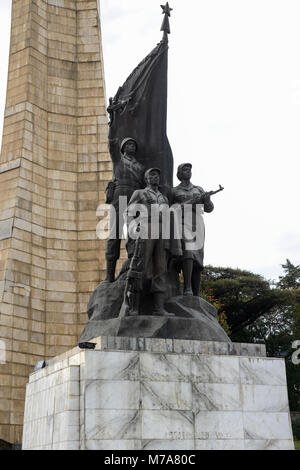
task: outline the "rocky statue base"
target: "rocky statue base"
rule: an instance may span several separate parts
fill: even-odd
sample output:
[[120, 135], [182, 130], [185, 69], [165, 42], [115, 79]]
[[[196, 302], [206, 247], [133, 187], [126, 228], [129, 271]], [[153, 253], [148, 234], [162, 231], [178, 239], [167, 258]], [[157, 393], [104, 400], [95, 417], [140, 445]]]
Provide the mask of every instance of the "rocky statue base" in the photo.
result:
[[114, 283], [103, 282], [97, 287], [92, 295], [88, 305], [89, 320], [80, 336], [79, 343], [90, 341], [93, 337], [102, 336], [139, 337], [166, 338], [207, 341], [231, 342], [229, 338], [219, 323], [217, 317], [217, 309], [212, 305], [200, 297], [176, 295], [168, 298], [164, 306], [166, 311], [175, 316], [156, 316], [152, 314], [150, 299], [146, 296], [141, 307], [141, 315], [122, 317], [120, 314], [124, 297], [125, 279], [124, 275]]
[[288, 402], [284, 359], [265, 358], [265, 347], [261, 345], [167, 339], [142, 338], [103, 337], [94, 339], [95, 350], [76, 348], [47, 362], [47, 366], [31, 375], [27, 384], [23, 439], [23, 449], [48, 450], [89, 449], [102, 450], [155, 450], [294, 449]]

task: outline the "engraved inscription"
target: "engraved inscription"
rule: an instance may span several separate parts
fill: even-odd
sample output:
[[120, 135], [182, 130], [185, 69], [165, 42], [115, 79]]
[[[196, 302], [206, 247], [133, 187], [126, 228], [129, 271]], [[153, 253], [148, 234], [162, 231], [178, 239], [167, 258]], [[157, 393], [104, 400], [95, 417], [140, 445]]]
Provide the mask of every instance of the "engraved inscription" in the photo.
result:
[[183, 432], [179, 431], [177, 432], [167, 432], [165, 433], [165, 437], [166, 439], [175, 440], [189, 440], [194, 439], [193, 433], [187, 432]]
[[219, 432], [198, 432], [195, 437], [197, 438], [195, 439], [204, 439], [202, 440], [211, 439], [229, 439], [231, 438], [230, 434]]

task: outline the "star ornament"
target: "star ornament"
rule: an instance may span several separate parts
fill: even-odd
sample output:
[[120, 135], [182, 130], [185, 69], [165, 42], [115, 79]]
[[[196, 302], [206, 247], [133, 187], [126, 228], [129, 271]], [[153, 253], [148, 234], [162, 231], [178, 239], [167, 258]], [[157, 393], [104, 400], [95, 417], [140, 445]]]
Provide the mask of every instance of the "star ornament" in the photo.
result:
[[171, 11], [174, 9], [170, 8], [168, 1], [166, 4], [167, 5], [161, 5], [161, 7], [163, 11], [162, 13], [168, 15], [170, 17], [171, 15]]

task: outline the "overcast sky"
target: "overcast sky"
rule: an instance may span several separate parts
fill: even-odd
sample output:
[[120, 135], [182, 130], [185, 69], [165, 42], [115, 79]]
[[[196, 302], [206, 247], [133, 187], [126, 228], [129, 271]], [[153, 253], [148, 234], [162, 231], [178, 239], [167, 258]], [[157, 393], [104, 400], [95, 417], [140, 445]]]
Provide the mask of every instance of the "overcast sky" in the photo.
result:
[[[295, 0], [173, 0], [169, 2], [172, 9], [169, 62], [168, 135], [176, 164], [190, 161], [193, 165], [193, 183], [202, 186], [207, 190], [216, 189], [221, 183], [226, 189], [214, 197], [215, 211], [205, 216], [206, 234], [205, 263], [217, 266], [228, 266], [251, 270], [272, 280], [282, 273], [280, 265], [288, 258], [295, 264], [300, 264], [299, 182], [300, 176], [300, 1]], [[159, 0], [100, 0], [107, 98], [115, 94], [132, 70], [161, 39], [160, 27], [163, 18]], [[0, 0], [1, 47], [0, 76], [1, 89], [0, 100], [1, 129], [5, 101], [9, 40], [11, 0]]]

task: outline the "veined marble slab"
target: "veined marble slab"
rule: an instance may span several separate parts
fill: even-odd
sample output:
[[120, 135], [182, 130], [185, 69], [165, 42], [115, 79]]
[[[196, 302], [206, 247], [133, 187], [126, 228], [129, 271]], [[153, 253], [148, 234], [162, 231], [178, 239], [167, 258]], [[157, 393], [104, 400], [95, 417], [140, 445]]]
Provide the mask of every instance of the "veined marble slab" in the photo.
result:
[[294, 450], [294, 445], [293, 440], [245, 440], [245, 450]]
[[154, 439], [152, 440], [143, 440], [141, 446], [142, 444], [142, 450], [193, 450], [195, 449], [194, 440], [164, 440]]
[[135, 410], [139, 408], [140, 392], [140, 381], [128, 381], [94, 380], [86, 383], [85, 390], [85, 408], [88, 410], [119, 410], [117, 409]]
[[109, 439], [118, 440], [122, 439], [130, 440], [139, 439], [141, 432], [140, 414], [138, 410], [95, 410], [87, 409], [85, 413], [85, 432], [87, 440], [100, 440]]
[[228, 439], [233, 440], [240, 439], [244, 439], [243, 413], [240, 411], [200, 411], [195, 417], [195, 439], [214, 440], [221, 440]]
[[200, 411], [241, 411], [240, 389], [238, 384], [226, 384], [204, 383], [195, 383], [193, 386], [193, 410], [196, 415]]
[[287, 440], [291, 439], [291, 426], [289, 416], [289, 414], [287, 413], [253, 412], [244, 412], [244, 421], [245, 437], [246, 439], [263, 440]]
[[[150, 450], [212, 450], [293, 449], [293, 442], [289, 412], [284, 360], [271, 358], [229, 354], [224, 345], [208, 344], [197, 345], [190, 341], [178, 343], [172, 340], [160, 340], [148, 338], [144, 341], [118, 339], [117, 344], [126, 346], [126, 350], [110, 349], [115, 340], [107, 338], [106, 345], [94, 350], [74, 349], [49, 361], [49, 365], [31, 375], [27, 386], [24, 422], [23, 449], [33, 449]], [[233, 351], [245, 351], [242, 345], [231, 346]]]
[[168, 382], [171, 381], [182, 382], [180, 381], [189, 382], [191, 379], [191, 356], [182, 354], [180, 356], [180, 361], [178, 355], [174, 354], [157, 354], [145, 353], [140, 355], [140, 367], [141, 379], [147, 381], [164, 381]]
[[266, 385], [277, 385], [286, 386], [286, 379], [285, 364], [284, 360], [276, 359], [266, 358], [240, 357], [240, 372], [241, 382], [245, 384]]
[[239, 370], [240, 372], [239, 357], [217, 356], [205, 356], [197, 354], [191, 357], [191, 373], [193, 382], [205, 383], [209, 382], [216, 383], [238, 384], [240, 380]]
[[86, 351], [86, 361], [84, 367], [85, 380], [95, 379], [93, 380], [137, 380], [139, 376], [139, 357], [138, 353], [132, 352], [121, 352], [117, 351], [112, 354], [109, 354], [103, 351]]
[[141, 450], [142, 448], [141, 440], [110, 440], [87, 440], [85, 443], [85, 449], [88, 450], [116, 450], [114, 451], [121, 450]]
[[243, 439], [235, 440], [227, 439], [223, 439], [215, 440], [217, 439], [202, 440], [196, 439], [195, 444], [195, 449], [198, 450], [245, 450], [245, 444]]
[[241, 387], [241, 398], [243, 410], [249, 412], [249, 411], [280, 412], [288, 412], [289, 410], [287, 387], [285, 386], [257, 385], [246, 385], [244, 383]]
[[143, 409], [148, 410], [191, 410], [192, 406], [192, 384], [187, 382], [156, 382], [141, 382], [141, 404]]
[[143, 439], [181, 440], [188, 440], [193, 439], [194, 431], [194, 417], [192, 411], [164, 410], [144, 410], [141, 415], [142, 423], [142, 428], [141, 430]]

